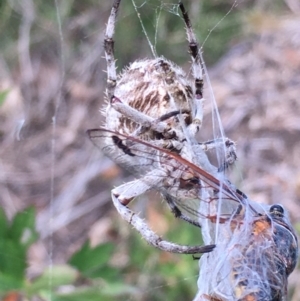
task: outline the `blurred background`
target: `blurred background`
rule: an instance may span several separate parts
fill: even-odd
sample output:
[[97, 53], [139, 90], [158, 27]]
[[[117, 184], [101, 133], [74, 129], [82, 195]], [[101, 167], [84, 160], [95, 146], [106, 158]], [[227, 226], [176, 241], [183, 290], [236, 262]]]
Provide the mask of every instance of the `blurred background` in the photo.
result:
[[[105, 121], [98, 110], [103, 106], [106, 76], [103, 47], [104, 31], [113, 1], [77, 1], [8, 0], [0, 2], [0, 200], [2, 209], [0, 213], [0, 297], [4, 300], [160, 300], [192, 300], [197, 290], [198, 263], [189, 256], [164, 253], [149, 246], [117, 214], [110, 201], [110, 191], [114, 187], [132, 179], [130, 175], [116, 166], [96, 149], [87, 138], [86, 129], [99, 127]], [[231, 180], [252, 199], [269, 204], [280, 203], [285, 206], [296, 229], [300, 230], [300, 5], [299, 0], [240, 0], [184, 0], [203, 51], [226, 135], [237, 142], [238, 160], [231, 171]], [[120, 7], [115, 37], [115, 55], [119, 72], [128, 64], [137, 59], [152, 56], [147, 36], [158, 53], [175, 62], [189, 73], [190, 65], [184, 26], [175, 2], [164, 0], [135, 0], [136, 10], [132, 1], [123, 0]], [[200, 230], [174, 218], [154, 191], [134, 202], [135, 210], [145, 217], [152, 228], [169, 240], [182, 244], [201, 244]], [[290, 277], [289, 301], [300, 300], [299, 270]], [[213, 131], [207, 127], [201, 133], [200, 141], [212, 138]], [[204, 122], [210, 124], [211, 116], [208, 104]], [[206, 89], [208, 102], [211, 97]]]

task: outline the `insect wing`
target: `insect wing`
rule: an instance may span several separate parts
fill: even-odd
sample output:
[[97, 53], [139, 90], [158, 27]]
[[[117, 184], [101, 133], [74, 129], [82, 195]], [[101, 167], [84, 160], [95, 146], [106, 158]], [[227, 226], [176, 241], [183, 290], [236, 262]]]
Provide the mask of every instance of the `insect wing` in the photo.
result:
[[154, 169], [159, 167], [158, 151], [153, 148], [144, 145], [141, 140], [137, 139], [133, 139], [132, 137], [124, 135], [120, 133], [109, 130], [102, 128], [98, 129], [91, 129], [87, 131], [88, 136], [95, 146], [96, 146], [107, 156], [120, 166], [136, 176], [138, 175], [141, 176]]

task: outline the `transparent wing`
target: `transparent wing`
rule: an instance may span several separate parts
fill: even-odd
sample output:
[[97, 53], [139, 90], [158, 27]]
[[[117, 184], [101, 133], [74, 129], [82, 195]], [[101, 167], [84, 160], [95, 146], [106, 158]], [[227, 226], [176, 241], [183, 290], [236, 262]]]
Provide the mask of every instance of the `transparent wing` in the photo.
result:
[[155, 149], [147, 147], [139, 140], [122, 134], [101, 128], [102, 129], [92, 129], [87, 131], [89, 137], [92, 142], [106, 155], [110, 158], [116, 163], [123, 168], [127, 170], [131, 173], [136, 176], [141, 176], [154, 169], [159, 167], [159, 158], [157, 157], [158, 153]]

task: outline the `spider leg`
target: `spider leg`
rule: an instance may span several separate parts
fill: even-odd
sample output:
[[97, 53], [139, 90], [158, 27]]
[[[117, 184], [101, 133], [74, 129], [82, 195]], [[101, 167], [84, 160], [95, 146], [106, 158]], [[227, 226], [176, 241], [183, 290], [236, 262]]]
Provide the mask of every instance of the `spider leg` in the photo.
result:
[[161, 169], [154, 169], [146, 174], [141, 178], [124, 184], [117, 187], [112, 190], [112, 194], [116, 197], [121, 204], [126, 206], [136, 197], [144, 193], [153, 187], [159, 186], [163, 180], [167, 176], [165, 171]]
[[[193, 123], [189, 127], [189, 131], [193, 136], [198, 132], [203, 120], [203, 86], [204, 84], [203, 79], [202, 64], [200, 52], [198, 43], [194, 32], [192, 26], [188, 13], [185, 8], [181, 0], [179, 3], [179, 7], [182, 13], [183, 17], [186, 27], [187, 37], [189, 44], [189, 51], [191, 55], [192, 61], [192, 66], [193, 76], [195, 80], [195, 92], [194, 107], [195, 105]], [[223, 147], [225, 146], [225, 162], [223, 162], [219, 168], [219, 171], [223, 171], [236, 161], [237, 157], [236, 152], [235, 143], [226, 137], [225, 139], [218, 139], [210, 141], [200, 144], [204, 150], [208, 150], [212, 148]]]
[[190, 113], [190, 111], [188, 110], [175, 110], [170, 112], [169, 112], [165, 114], [164, 114], [158, 118], [157, 117], [157, 121], [164, 121], [172, 117], [185, 113]]
[[190, 126], [190, 129], [191, 135], [195, 135], [199, 130], [202, 124], [203, 116], [203, 75], [201, 63], [201, 59], [199, 51], [199, 46], [190, 21], [189, 16], [181, 0], [179, 3], [179, 7], [182, 13], [183, 17], [186, 27], [187, 38], [189, 43], [189, 52], [191, 56], [192, 60], [192, 72], [194, 80], [195, 93], [194, 102], [193, 122]]
[[[112, 200], [115, 207], [121, 216], [137, 230], [141, 235], [149, 244], [154, 246], [164, 251], [175, 253], [186, 254], [194, 254], [211, 252], [215, 247], [215, 245], [197, 246], [185, 246], [172, 243], [164, 240], [149, 228], [145, 221], [136, 214], [126, 206], [133, 198], [151, 188], [152, 187], [143, 181], [146, 176], [141, 179], [130, 182], [120, 186], [116, 188], [112, 191]], [[159, 182], [162, 178], [156, 177], [152, 173], [151, 178], [148, 174], [148, 181], [152, 180], [157, 182], [159, 178]]]
[[143, 219], [142, 219], [130, 209], [119, 202], [118, 198], [113, 194], [112, 196], [113, 203], [117, 210], [120, 215], [138, 231], [141, 235], [149, 244], [162, 250], [168, 252], [184, 254], [190, 254], [207, 253], [212, 251], [215, 247], [215, 245], [197, 246], [186, 246], [180, 245], [163, 240], [163, 239], [150, 229]]
[[195, 90], [196, 98], [202, 98], [203, 96], [203, 76], [201, 64], [201, 59], [199, 53], [199, 48], [197, 40], [193, 30], [189, 16], [182, 2], [180, 0], [179, 5], [180, 9], [182, 13], [186, 26], [187, 36], [189, 44], [190, 53], [192, 58], [193, 65], [192, 66], [193, 71], [193, 75], [195, 79], [195, 84], [196, 92]]
[[107, 64], [107, 93], [109, 100], [114, 94], [116, 83], [117, 78], [116, 69], [114, 55], [114, 41], [113, 39], [115, 28], [116, 17], [121, 0], [115, 0], [113, 5], [109, 19], [107, 24], [104, 42], [105, 56]]
[[162, 122], [155, 122], [155, 118], [153, 118], [134, 108], [123, 102], [118, 97], [114, 96], [112, 96], [110, 102], [113, 108], [118, 112], [125, 116], [129, 119], [137, 123], [146, 129], [152, 129], [161, 133], [166, 132], [169, 128], [166, 123]]
[[112, 96], [111, 100], [111, 104], [114, 109], [131, 120], [140, 125], [140, 128], [132, 134], [138, 136], [149, 130], [155, 131], [160, 134], [164, 137], [164, 142], [161, 146], [164, 148], [175, 149], [179, 150], [178, 145], [179, 141], [185, 140], [184, 134], [182, 132], [170, 127], [166, 122], [162, 121], [174, 116], [180, 112], [178, 111], [174, 111], [164, 115], [160, 118], [154, 118], [147, 115], [123, 102], [118, 98], [116, 96]]
[[193, 225], [201, 228], [201, 224], [198, 222], [194, 220], [183, 214], [180, 210], [176, 205], [173, 199], [170, 195], [166, 194], [163, 194], [163, 196], [168, 204], [172, 212], [176, 218], [179, 218]]

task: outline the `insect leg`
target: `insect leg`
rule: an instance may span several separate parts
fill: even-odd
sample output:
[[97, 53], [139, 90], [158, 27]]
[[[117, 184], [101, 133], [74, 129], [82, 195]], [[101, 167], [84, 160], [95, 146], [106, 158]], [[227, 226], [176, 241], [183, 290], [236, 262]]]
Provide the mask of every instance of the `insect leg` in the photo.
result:
[[205, 152], [206, 151], [213, 149], [221, 148], [224, 149], [225, 155], [225, 162], [221, 163], [218, 170], [220, 172], [225, 170], [237, 160], [236, 147], [236, 143], [228, 138], [221, 139], [223, 138], [217, 138], [219, 139], [210, 140], [203, 143], [199, 143], [199, 144]]
[[116, 84], [116, 79], [117, 79], [115, 62], [114, 55], [114, 41], [113, 39], [115, 28], [116, 17], [121, 0], [115, 0], [113, 4], [113, 5], [109, 19], [107, 24], [104, 42], [105, 56], [107, 64], [107, 93], [109, 100], [113, 96]]

